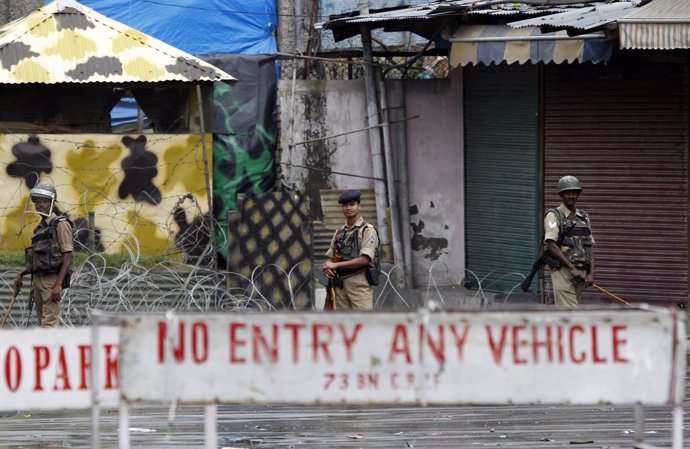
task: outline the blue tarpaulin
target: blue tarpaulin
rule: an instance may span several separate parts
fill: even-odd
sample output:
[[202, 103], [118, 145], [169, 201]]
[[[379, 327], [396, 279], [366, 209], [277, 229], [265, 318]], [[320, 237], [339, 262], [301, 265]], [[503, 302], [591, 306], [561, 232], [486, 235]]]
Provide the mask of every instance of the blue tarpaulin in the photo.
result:
[[78, 0], [84, 5], [91, 8], [104, 15], [163, 41], [168, 44], [194, 55], [207, 54], [274, 54], [277, 50], [275, 32], [277, 25], [276, 0]]

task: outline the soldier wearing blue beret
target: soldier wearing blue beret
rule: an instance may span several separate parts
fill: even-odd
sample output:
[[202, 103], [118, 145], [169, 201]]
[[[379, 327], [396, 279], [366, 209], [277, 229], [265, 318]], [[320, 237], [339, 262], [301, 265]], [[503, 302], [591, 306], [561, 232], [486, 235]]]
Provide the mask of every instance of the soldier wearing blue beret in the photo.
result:
[[364, 221], [361, 215], [361, 194], [359, 190], [350, 189], [343, 192], [339, 197], [338, 202], [341, 206], [347, 223], [336, 230], [326, 255], [329, 259], [323, 264], [322, 269], [324, 273], [335, 287], [335, 306], [325, 308], [369, 310], [373, 309], [373, 285], [378, 285], [379, 253], [379, 240], [377, 232], [374, 226]]
[[338, 203], [342, 205], [347, 204], [353, 202], [360, 203], [361, 199], [361, 192], [355, 189], [351, 189], [345, 191], [339, 196]]

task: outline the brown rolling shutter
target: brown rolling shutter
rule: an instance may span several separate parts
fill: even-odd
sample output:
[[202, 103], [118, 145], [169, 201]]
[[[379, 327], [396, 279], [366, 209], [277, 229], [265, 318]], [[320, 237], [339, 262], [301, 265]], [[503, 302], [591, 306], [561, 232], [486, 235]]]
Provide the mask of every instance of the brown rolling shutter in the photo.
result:
[[[558, 178], [567, 174], [578, 176], [584, 189], [578, 205], [590, 214], [596, 243], [596, 283], [629, 302], [685, 306], [688, 300], [688, 173], [687, 147], [688, 105], [687, 78], [682, 64], [643, 62], [638, 59], [634, 62], [616, 62], [606, 65], [548, 65], [545, 72], [545, 174], [544, 178], [545, 208], [553, 207], [561, 202], [555, 191]], [[593, 289], [587, 289], [582, 303], [611, 302], [607, 297]]]

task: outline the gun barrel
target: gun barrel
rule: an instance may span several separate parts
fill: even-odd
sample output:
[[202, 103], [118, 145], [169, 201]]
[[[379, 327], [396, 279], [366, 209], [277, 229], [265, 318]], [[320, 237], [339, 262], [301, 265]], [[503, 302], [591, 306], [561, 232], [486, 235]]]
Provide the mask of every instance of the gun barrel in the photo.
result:
[[534, 277], [544, 263], [544, 256], [542, 255], [535, 261], [530, 272], [520, 284], [520, 286], [523, 292], [530, 292], [532, 282]]

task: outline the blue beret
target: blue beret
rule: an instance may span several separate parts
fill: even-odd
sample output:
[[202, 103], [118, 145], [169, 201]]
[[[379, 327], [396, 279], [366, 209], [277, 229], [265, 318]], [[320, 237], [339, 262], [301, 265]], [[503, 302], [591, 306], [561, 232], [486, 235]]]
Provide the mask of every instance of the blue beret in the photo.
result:
[[338, 204], [346, 204], [352, 202], [359, 202], [361, 197], [361, 192], [355, 189], [351, 189], [343, 192], [340, 196], [338, 200]]

